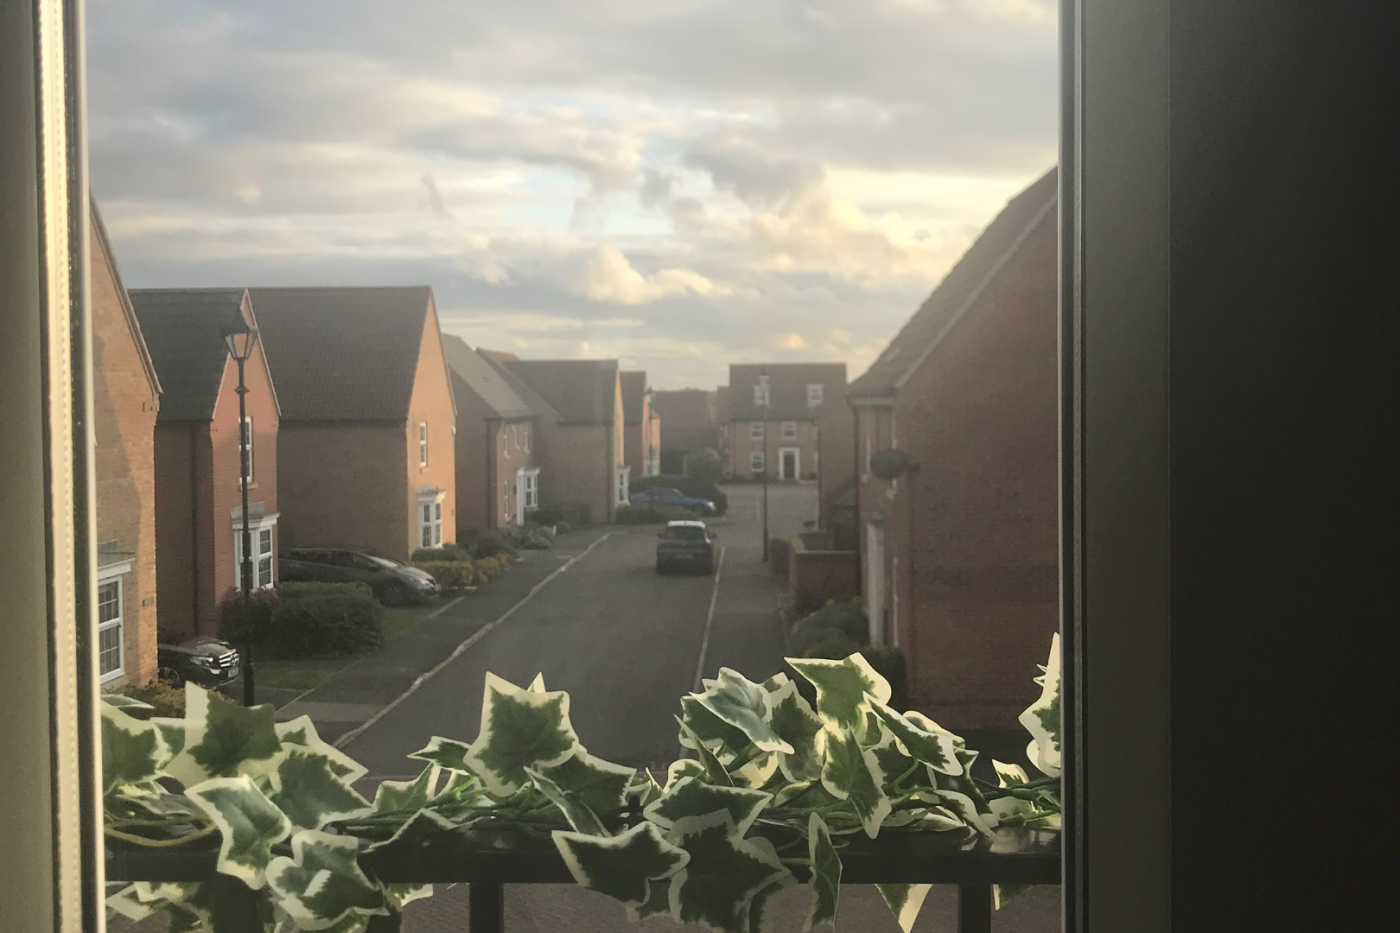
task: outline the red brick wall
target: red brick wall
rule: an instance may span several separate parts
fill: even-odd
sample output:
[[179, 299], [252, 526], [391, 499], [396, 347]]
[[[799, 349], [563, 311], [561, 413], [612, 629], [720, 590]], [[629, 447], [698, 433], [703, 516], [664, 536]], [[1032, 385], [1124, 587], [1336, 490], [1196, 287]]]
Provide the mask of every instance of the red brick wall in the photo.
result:
[[495, 414], [465, 382], [453, 374], [452, 379], [457, 408], [455, 443], [455, 460], [457, 523], [462, 528], [497, 527], [499, 511], [499, 496], [495, 489], [494, 477], [499, 467], [492, 467], [498, 455], [497, 440], [501, 424], [493, 418]]
[[[854, 551], [808, 550], [799, 544], [804, 537], [818, 536], [794, 536], [788, 555], [789, 561], [788, 583], [790, 595], [796, 600], [815, 601], [837, 600], [842, 601], [851, 599], [859, 595], [860, 569], [858, 558]], [[827, 542], [819, 546], [830, 546]]]
[[405, 509], [407, 476], [404, 448], [405, 427], [403, 422], [363, 423], [287, 423], [280, 428], [278, 465], [279, 485], [283, 504], [279, 526], [280, 547], [331, 545], [363, 548], [394, 559], [407, 560], [412, 514]]
[[[418, 516], [418, 488], [427, 484], [443, 490], [442, 544], [455, 541], [458, 518], [456, 510], [455, 430], [456, 420], [449, 371], [444, 359], [436, 310], [430, 307], [425, 317], [417, 368], [406, 428], [406, 454], [408, 470], [406, 507], [411, 519], [404, 557], [396, 559], [406, 559], [420, 544]], [[427, 423], [429, 434], [429, 463], [425, 466], [420, 465], [419, 423]]]
[[765, 463], [770, 478], [777, 480], [781, 471], [780, 451], [785, 448], [798, 448], [800, 479], [815, 479], [818, 471], [819, 455], [817, 422], [813, 420], [800, 420], [792, 422], [796, 428], [796, 439], [783, 438], [784, 421], [766, 421], [763, 441], [751, 438], [751, 421], [737, 421], [730, 424], [729, 443], [729, 469], [732, 474], [739, 477], [759, 477], [751, 468], [751, 454], [759, 452], [765, 453]]
[[[895, 500], [888, 500], [890, 556], [899, 559], [898, 600], [899, 640], [910, 656], [911, 699], [936, 720], [954, 729], [1015, 729], [1017, 716], [1039, 693], [1034, 683], [1058, 623], [1058, 424], [1056, 289], [1057, 248], [1055, 214], [1044, 219], [964, 318], [897, 395], [894, 428], [897, 444], [920, 467], [900, 480]], [[862, 507], [875, 487], [879, 481], [862, 486]]]
[[116, 551], [132, 555], [132, 569], [122, 578], [124, 653], [124, 674], [105, 683], [104, 690], [150, 682], [156, 675], [157, 601], [154, 434], [159, 398], [147, 370], [138, 331], [126, 312], [117, 272], [110, 266], [95, 222], [90, 245], [93, 373], [97, 539], [100, 545], [110, 542]]
[[155, 504], [158, 604], [159, 627], [174, 632], [194, 632], [198, 612], [201, 566], [209, 560], [207, 542], [196, 532], [199, 527], [208, 528], [207, 508], [199, 502], [207, 484], [199, 482], [200, 463], [208, 464], [208, 426], [198, 422], [161, 423], [155, 429]]
[[819, 412], [817, 421], [818, 441], [818, 453], [817, 470], [822, 522], [824, 526], [827, 517], [825, 510], [827, 499], [843, 484], [855, 477], [855, 423], [853, 411], [840, 396], [827, 401]]

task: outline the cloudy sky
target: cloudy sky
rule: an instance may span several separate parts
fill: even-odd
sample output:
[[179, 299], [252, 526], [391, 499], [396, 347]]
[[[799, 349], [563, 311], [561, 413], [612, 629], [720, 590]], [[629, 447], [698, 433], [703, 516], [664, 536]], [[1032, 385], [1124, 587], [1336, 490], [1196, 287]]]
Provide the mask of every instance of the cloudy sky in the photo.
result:
[[1041, 0], [88, 0], [91, 177], [128, 286], [431, 284], [446, 332], [527, 358], [618, 357], [626, 368], [645, 368], [658, 389], [721, 384], [729, 361], [846, 360], [858, 376], [1004, 201], [1052, 165], [1056, 147], [1056, 6]]

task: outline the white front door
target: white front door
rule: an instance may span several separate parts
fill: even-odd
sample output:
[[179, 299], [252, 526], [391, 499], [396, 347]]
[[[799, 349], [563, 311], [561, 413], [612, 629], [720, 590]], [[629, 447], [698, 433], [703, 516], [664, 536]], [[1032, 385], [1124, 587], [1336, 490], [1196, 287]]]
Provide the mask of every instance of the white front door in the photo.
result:
[[868, 522], [866, 540], [866, 607], [869, 619], [869, 637], [871, 645], [878, 646], [884, 645], [885, 574], [885, 542], [883, 525]]
[[780, 448], [780, 459], [781, 471], [780, 478], [786, 480], [797, 480], [800, 476], [800, 449], [793, 447]]
[[525, 510], [527, 498], [527, 489], [528, 483], [525, 468], [519, 468], [516, 475], [516, 494], [515, 523], [521, 526], [525, 521]]

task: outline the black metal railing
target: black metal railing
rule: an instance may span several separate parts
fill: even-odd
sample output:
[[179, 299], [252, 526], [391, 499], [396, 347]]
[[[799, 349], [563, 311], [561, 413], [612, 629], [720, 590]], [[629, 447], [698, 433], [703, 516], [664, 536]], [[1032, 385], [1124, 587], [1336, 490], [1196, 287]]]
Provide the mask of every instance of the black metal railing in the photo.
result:
[[[992, 885], [1058, 885], [1060, 881], [1060, 833], [1022, 829], [999, 829], [993, 837], [955, 838], [946, 833], [886, 833], [876, 840], [853, 837], [841, 851], [843, 884], [899, 883], [953, 885], [959, 887], [957, 933], [991, 933]], [[465, 833], [443, 833], [412, 848], [400, 846], [361, 855], [361, 866], [385, 882], [469, 883], [469, 933], [504, 933], [504, 887], [508, 884], [566, 884], [574, 881], [551, 841], [538, 839], [485, 840]], [[227, 889], [226, 905], [240, 899], [241, 882], [215, 873], [217, 848], [153, 849], [125, 844], [108, 844], [106, 873], [109, 881], [206, 881]], [[261, 931], [252, 896], [245, 895], [248, 931]], [[800, 881], [807, 881], [806, 868], [793, 868]], [[376, 933], [377, 924], [371, 923], [368, 933]]]

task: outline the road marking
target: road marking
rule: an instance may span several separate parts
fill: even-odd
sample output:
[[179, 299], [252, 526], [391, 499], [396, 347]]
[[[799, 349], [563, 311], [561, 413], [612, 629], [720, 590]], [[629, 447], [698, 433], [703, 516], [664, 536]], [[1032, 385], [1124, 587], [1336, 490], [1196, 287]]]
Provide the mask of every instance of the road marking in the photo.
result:
[[426, 616], [426, 619], [434, 619], [452, 607], [465, 598], [465, 596], [458, 596], [432, 612]]
[[726, 548], [721, 546], [712, 588], [712, 594], [707, 613], [697, 665], [693, 683], [692, 692], [697, 693], [701, 692], [703, 671], [714, 618], [716, 611], [717, 599], [724, 562]]
[[480, 628], [455, 648], [449, 656], [427, 672], [421, 675], [400, 695], [359, 726], [339, 737], [333, 744], [335, 748], [343, 748], [418, 690], [421, 686], [510, 617], [557, 577], [603, 542], [612, 536], [613, 532], [607, 532], [592, 543], [586, 549], [563, 564], [538, 583], [520, 600], [499, 617]]

